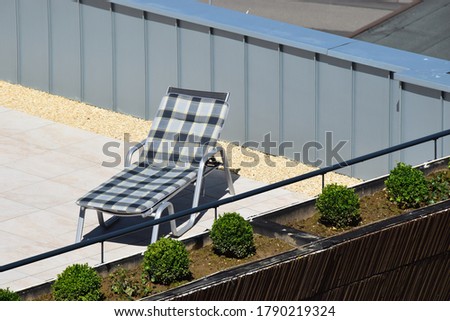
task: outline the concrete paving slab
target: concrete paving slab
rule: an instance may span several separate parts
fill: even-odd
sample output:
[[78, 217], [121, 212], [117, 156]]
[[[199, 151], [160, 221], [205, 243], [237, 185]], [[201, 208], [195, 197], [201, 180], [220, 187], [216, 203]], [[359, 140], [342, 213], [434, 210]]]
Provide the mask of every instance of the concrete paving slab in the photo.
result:
[[23, 203], [23, 204], [36, 207], [44, 210], [49, 208], [52, 206], [64, 203], [74, 199], [74, 195], [82, 195], [87, 191], [49, 180], [45, 180], [39, 182], [10, 190], [2, 192], [2, 196], [10, 200]]
[[8, 167], [4, 165], [0, 167], [0, 176], [2, 179], [2, 183], [0, 186], [0, 193], [4, 192], [8, 192], [15, 189], [27, 186], [41, 182], [45, 181], [43, 178], [20, 170]]
[[[0, 216], [0, 265], [6, 264], [68, 245], [74, 242], [79, 209], [74, 202], [90, 189], [95, 187], [123, 168], [124, 143], [92, 133], [25, 114], [8, 108], [0, 107]], [[101, 246], [98, 244], [1, 273], [0, 278], [0, 288], [9, 288], [17, 291], [53, 279], [69, 265], [76, 263], [87, 263], [93, 266], [101, 264]], [[307, 196], [280, 189], [253, 198], [225, 205], [218, 208], [217, 215], [235, 210], [245, 217], [257, 216], [265, 211], [277, 209], [308, 198]], [[106, 262], [144, 252], [151, 238], [151, 228], [105, 242], [103, 257]], [[139, 217], [125, 218], [107, 229], [99, 226], [95, 211], [87, 211], [85, 224], [84, 237], [91, 237], [149, 220]], [[210, 174], [205, 180], [205, 194], [201, 197], [200, 204], [209, 202], [229, 196], [223, 171], [218, 170]], [[217, 213], [212, 209], [198, 215], [196, 225], [180, 238], [187, 238], [203, 232], [211, 227]], [[175, 211], [192, 207], [193, 187], [188, 187], [174, 199]], [[234, 184], [237, 194], [265, 185], [233, 174]], [[159, 235], [164, 236], [170, 232], [169, 223], [160, 225]], [[115, 149], [114, 157], [105, 152], [104, 146], [113, 142]]]
[[22, 172], [45, 179], [57, 178], [56, 177], [82, 169], [86, 169], [95, 166], [97, 163], [83, 159], [53, 150], [50, 150], [37, 155], [30, 155], [24, 159], [16, 160], [10, 163], [5, 163], [4, 168], [18, 169]]
[[[15, 139], [18, 143], [26, 145], [31, 143], [38, 146], [52, 150], [58, 149], [76, 143], [89, 140], [91, 136], [91, 133], [62, 124], [54, 123], [50, 123], [50, 124], [31, 129], [25, 131], [21, 131], [9, 137]], [[21, 123], [14, 126], [21, 126]], [[27, 117], [22, 116], [22, 119]]]
[[14, 139], [10, 137], [0, 135], [0, 144], [2, 148], [0, 155], [0, 165], [8, 163], [12, 163], [15, 161], [20, 160], [25, 158], [29, 155], [39, 155], [49, 150], [43, 147], [39, 147], [33, 144], [21, 145]]
[[14, 135], [21, 134], [27, 131], [44, 127], [52, 123], [50, 121], [33, 116], [27, 116], [26, 118], [24, 113], [19, 111], [10, 110], [7, 117], [0, 118], [0, 136], [9, 136]]
[[0, 222], [9, 220], [11, 219], [20, 217], [22, 215], [28, 214], [37, 210], [37, 208], [32, 206], [25, 205], [20, 202], [16, 202], [11, 200], [6, 199], [5, 197], [1, 196], [1, 192], [0, 194]]

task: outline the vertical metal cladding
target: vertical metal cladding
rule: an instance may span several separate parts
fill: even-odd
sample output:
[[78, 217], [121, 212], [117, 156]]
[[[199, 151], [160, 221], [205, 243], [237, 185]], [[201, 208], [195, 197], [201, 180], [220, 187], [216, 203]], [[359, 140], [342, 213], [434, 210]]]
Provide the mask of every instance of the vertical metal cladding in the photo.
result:
[[[169, 86], [231, 92], [230, 103], [232, 107], [222, 138], [242, 144], [250, 141], [253, 146], [275, 155], [282, 155], [321, 167], [329, 165], [449, 128], [450, 62], [383, 47], [220, 8], [186, 0], [145, 2], [129, 0], [106, 1], [102, 0], [41, 0], [37, 1], [3, 0], [0, 4], [0, 42], [5, 45], [0, 54], [0, 79], [20, 84], [123, 113], [143, 118], [152, 118], [161, 96]], [[415, 165], [433, 158], [433, 145], [425, 144], [406, 151], [346, 169], [344, 173], [366, 179], [386, 174], [399, 160]], [[447, 139], [439, 142], [438, 158], [448, 154], [450, 146]], [[271, 139], [268, 150], [262, 146], [267, 134]]]

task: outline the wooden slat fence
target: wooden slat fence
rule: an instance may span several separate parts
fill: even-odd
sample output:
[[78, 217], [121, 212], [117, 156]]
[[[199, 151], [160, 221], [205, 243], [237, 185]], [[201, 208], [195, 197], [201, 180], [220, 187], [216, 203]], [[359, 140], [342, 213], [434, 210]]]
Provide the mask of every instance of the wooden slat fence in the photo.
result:
[[224, 281], [166, 299], [181, 300], [450, 300], [449, 258], [450, 238], [450, 210], [448, 205], [438, 206], [436, 212], [392, 225], [375, 231], [361, 232], [355, 237], [342, 240], [342, 236], [319, 241], [323, 243], [319, 249], [311, 250], [317, 243], [300, 249], [289, 259], [274, 265], [231, 278]]

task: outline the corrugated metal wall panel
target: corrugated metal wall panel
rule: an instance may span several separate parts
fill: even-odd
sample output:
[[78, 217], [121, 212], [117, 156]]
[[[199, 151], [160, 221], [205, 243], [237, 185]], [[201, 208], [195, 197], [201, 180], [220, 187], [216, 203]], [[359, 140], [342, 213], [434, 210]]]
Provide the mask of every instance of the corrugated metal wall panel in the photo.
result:
[[0, 12], [0, 43], [2, 44], [2, 48], [0, 51], [0, 78], [16, 84], [19, 81], [17, 73], [18, 63], [17, 59], [18, 51], [18, 40], [16, 8], [16, 0], [6, 0], [2, 2], [2, 6]]
[[113, 82], [113, 41], [112, 14], [110, 10], [110, 4], [103, 1], [95, 0], [83, 1], [86, 4], [81, 6], [81, 47], [82, 89], [83, 100], [87, 103], [109, 109], [114, 109]]
[[51, 25], [50, 36], [51, 41], [50, 78], [50, 91], [55, 94], [77, 100], [81, 100], [81, 55], [80, 20], [78, 5], [76, 2], [71, 2], [52, 0], [50, 2], [50, 21]]
[[305, 163], [313, 164], [316, 160], [316, 147], [314, 143], [316, 139], [316, 65], [315, 54], [313, 53], [290, 47], [284, 46], [282, 52], [282, 82], [281, 91], [283, 115], [282, 122], [282, 141], [288, 143], [292, 143], [292, 147], [287, 146], [286, 150], [283, 155], [292, 159], [300, 160]]
[[195, 88], [201, 90], [211, 90], [211, 49], [209, 29], [208, 27], [181, 21], [179, 22], [179, 47], [178, 51], [179, 55], [179, 83], [181, 87], [190, 88]]
[[144, 12], [120, 6], [114, 7], [114, 42], [115, 46], [114, 57], [114, 94], [115, 110], [128, 114], [142, 118], [146, 118], [146, 72], [145, 67], [146, 63], [145, 50], [145, 22], [143, 18], [143, 13]]
[[[355, 157], [367, 154], [384, 148], [389, 145], [390, 127], [389, 121], [390, 111], [390, 71], [378, 69], [364, 65], [356, 64], [353, 69], [354, 75], [353, 83], [354, 89], [354, 119], [352, 139], [353, 156]], [[371, 161], [360, 164], [354, 167], [352, 175], [365, 179], [372, 178], [365, 175], [367, 173], [373, 171], [382, 173], [389, 171], [389, 161], [388, 156], [384, 156]]]
[[169, 86], [178, 85], [178, 46], [177, 21], [171, 18], [153, 14], [146, 14], [146, 26], [147, 34], [146, 41], [147, 63], [146, 69], [148, 82], [147, 88], [149, 100], [147, 115], [149, 119], [153, 118], [159, 105], [161, 98], [165, 93]]
[[30, 1], [20, 0], [18, 3], [18, 29], [19, 51], [18, 55], [19, 59], [19, 80], [22, 85], [45, 91], [49, 91], [49, 27], [48, 4], [48, 0], [42, 0]]
[[280, 122], [279, 87], [279, 52], [277, 44], [267, 42], [257, 39], [249, 38], [247, 45], [247, 83], [248, 115], [246, 127], [248, 128], [248, 140], [260, 144], [259, 149], [262, 149], [261, 143], [266, 135], [270, 135], [270, 141], [279, 142]]
[[[443, 128], [448, 129], [446, 128], [450, 128], [450, 95], [449, 93], [445, 93], [444, 95], [443, 93], [442, 104], [443, 104], [442, 117]], [[450, 155], [450, 137], [449, 137], [442, 139], [441, 145], [442, 151], [442, 155]]]
[[[401, 108], [402, 126], [402, 142], [404, 142], [443, 130], [442, 125], [442, 111], [441, 92], [433, 89], [421, 87], [409, 84], [404, 84], [402, 94], [402, 104]], [[402, 152], [403, 160], [413, 164], [419, 164], [427, 161], [433, 158], [434, 148], [433, 141], [422, 145], [411, 148]]]
[[[318, 159], [324, 163], [320, 167], [329, 166], [351, 158], [352, 154], [351, 150], [352, 138], [353, 114], [352, 62], [341, 60], [329, 56], [319, 55], [318, 82], [318, 101], [316, 106], [317, 120], [316, 126], [317, 130], [316, 136], [318, 142], [324, 147], [318, 150]], [[334, 150], [339, 142], [345, 143], [336, 155], [329, 151]], [[351, 169], [347, 168], [342, 172], [351, 175]]]
[[212, 53], [213, 65], [213, 90], [220, 91], [230, 92], [230, 96], [229, 101], [231, 106], [226, 124], [224, 128], [223, 135], [227, 140], [240, 142], [240, 145], [244, 143], [246, 132], [246, 85], [245, 80], [246, 76], [245, 53], [245, 41], [244, 36], [220, 30], [214, 30], [214, 35], [212, 39], [213, 55]]
[[[261, 145], [267, 133], [276, 145], [269, 152], [296, 158], [317, 165], [324, 166], [426, 134], [449, 128], [448, 62], [369, 44], [349, 39], [192, 2], [141, 2], [122, 0], [58, 0], [5, 0], [0, 3], [0, 38], [4, 47], [0, 54], [0, 78], [102, 107], [148, 119], [153, 117], [162, 96], [169, 86], [181, 86], [209, 90], [231, 91], [231, 112], [222, 138], [243, 144], [249, 140]], [[347, 169], [343, 173], [363, 178], [370, 178], [385, 174], [399, 161], [415, 164], [434, 158], [433, 147], [429, 144]], [[449, 139], [439, 143], [438, 157], [449, 152]], [[339, 143], [346, 142], [345, 146], [336, 149]]]

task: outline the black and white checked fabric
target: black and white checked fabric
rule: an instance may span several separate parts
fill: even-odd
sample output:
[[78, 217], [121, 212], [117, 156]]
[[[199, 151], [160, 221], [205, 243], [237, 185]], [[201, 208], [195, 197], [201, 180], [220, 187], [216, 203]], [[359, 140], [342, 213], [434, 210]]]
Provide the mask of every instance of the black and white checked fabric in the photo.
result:
[[192, 167], [160, 167], [132, 165], [132, 167], [122, 171], [87, 194], [78, 200], [78, 205], [90, 208], [95, 208], [107, 212], [121, 214], [141, 214], [151, 209], [161, 201], [182, 187], [196, 179], [196, 168]]
[[204, 153], [216, 145], [225, 119], [228, 112], [228, 104], [224, 101], [207, 98], [195, 97], [176, 94], [169, 94], [163, 98], [150, 130], [145, 149], [146, 160], [123, 170], [79, 199], [76, 203], [80, 206], [123, 215], [135, 215], [152, 212], [161, 201], [192, 182], [197, 178], [198, 165]]
[[146, 148], [147, 162], [152, 163], [187, 166], [185, 164], [197, 165], [207, 150], [216, 145], [228, 111], [228, 105], [222, 101], [197, 97], [185, 96], [174, 94], [170, 94], [163, 98], [161, 105], [153, 121], [152, 126], [147, 139]]

